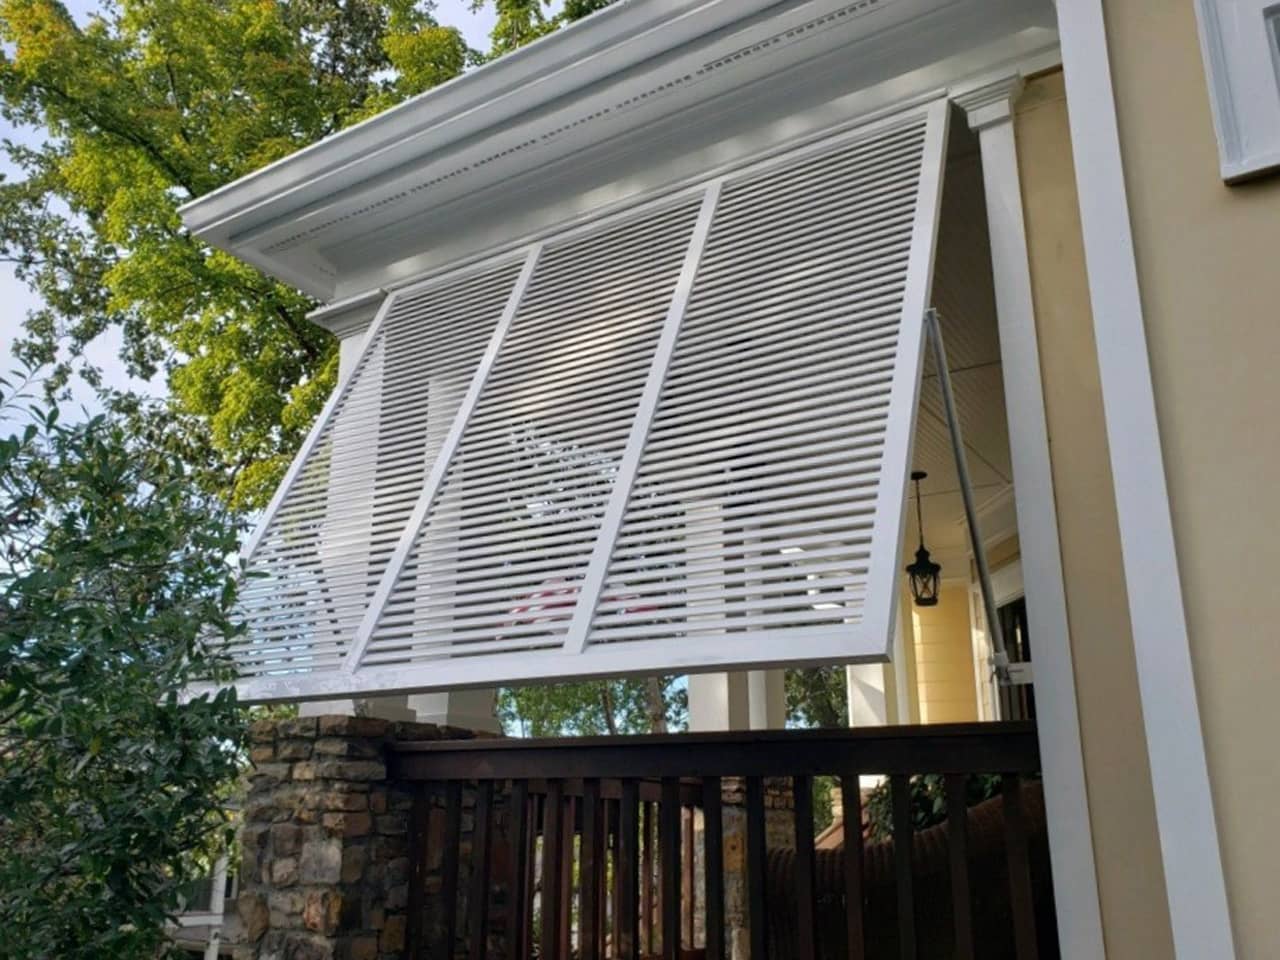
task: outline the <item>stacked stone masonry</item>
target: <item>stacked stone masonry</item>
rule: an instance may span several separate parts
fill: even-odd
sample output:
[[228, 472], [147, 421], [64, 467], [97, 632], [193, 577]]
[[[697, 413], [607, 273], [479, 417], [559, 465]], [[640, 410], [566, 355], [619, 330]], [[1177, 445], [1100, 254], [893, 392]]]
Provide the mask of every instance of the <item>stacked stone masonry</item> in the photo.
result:
[[[374, 718], [332, 716], [258, 722], [250, 728], [250, 748], [253, 765], [241, 836], [240, 891], [236, 906], [243, 928], [242, 941], [233, 946], [234, 960], [400, 960], [406, 948], [410, 873], [409, 822], [412, 800], [408, 790], [388, 779], [388, 747], [395, 741], [471, 739], [472, 732], [428, 724], [392, 722]], [[431, 843], [429, 838], [424, 884], [429, 906], [439, 887], [441, 842]], [[432, 810], [430, 832], [443, 830], [442, 811]], [[428, 909], [428, 929], [441, 923], [443, 911]], [[467, 842], [472, 822], [468, 811], [463, 820], [463, 843]]]

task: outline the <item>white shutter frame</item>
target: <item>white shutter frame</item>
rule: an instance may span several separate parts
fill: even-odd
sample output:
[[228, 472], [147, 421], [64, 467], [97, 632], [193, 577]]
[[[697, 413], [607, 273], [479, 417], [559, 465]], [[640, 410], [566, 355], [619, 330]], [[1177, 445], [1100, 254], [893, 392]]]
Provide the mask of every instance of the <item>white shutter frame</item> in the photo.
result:
[[[617, 485], [609, 493], [584, 577], [562, 641], [539, 649], [513, 649], [505, 639], [454, 652], [446, 647], [402, 662], [374, 662], [386, 657], [365, 657], [396, 583], [412, 553], [414, 540], [476, 408], [494, 361], [531, 278], [541, 247], [596, 227], [602, 220], [583, 221], [510, 254], [529, 253], [525, 266], [427, 481], [339, 670], [248, 677], [237, 686], [246, 701], [325, 699], [567, 679], [884, 660], [896, 615], [913, 432], [923, 353], [923, 315], [929, 304], [950, 105], [942, 99], [814, 140], [729, 171], [716, 171], [716, 180], [678, 190], [635, 209], [701, 195], [703, 203], [643, 388], [640, 408], [628, 431]], [[707, 209], [719, 184], [836, 150], [849, 141], [889, 142], [908, 123], [924, 131], [913, 161], [920, 163], [901, 298], [900, 345], [885, 398], [855, 402], [846, 420], [856, 426], [875, 405], [887, 407], [880, 483], [856, 497], [871, 504], [840, 524], [871, 529], [868, 537], [859, 537], [869, 559], [844, 575], [849, 597], [866, 592], [857, 619], [804, 626], [808, 613], [772, 613], [773, 601], [758, 602], [729, 635], [690, 633], [673, 642], [670, 636], [651, 638], [652, 628], [622, 626], [624, 642], [596, 642], [590, 624], [628, 599], [611, 594], [609, 565], [623, 533], [615, 514], [624, 517], [638, 468], [629, 461], [635, 449], [645, 450], [653, 415], [648, 402], [660, 403], [671, 358], [662, 359], [662, 342], [681, 333], [686, 303], [677, 304], [686, 275], [696, 275], [707, 253], [703, 229], [714, 226], [718, 206]], [[830, 509], [798, 487], [794, 496], [796, 541], [821, 564], [826, 562]], [[792, 402], [762, 407], [750, 388], [746, 408], [769, 429], [804, 421]], [[726, 410], [706, 426], [711, 438], [722, 437], [748, 414]], [[841, 303], [803, 306], [806, 315], [827, 319], [847, 307]], [[881, 298], [864, 317], [874, 320], [893, 298]], [[718, 580], [714, 572], [693, 577], [695, 588]], [[505, 631], [515, 637], [537, 629], [517, 624]], [[838, 572], [842, 565], [834, 560], [813, 572]], [[821, 507], [811, 522], [805, 518], [811, 501]], [[367, 351], [377, 335], [372, 326], [361, 351]], [[848, 546], [830, 549], [831, 557], [848, 556]], [[803, 286], [785, 296], [804, 302]], [[763, 316], [747, 323], [752, 329], [768, 321]], [[781, 302], [767, 312], [787, 309]], [[433, 281], [452, 275], [442, 270]], [[724, 316], [735, 313], [731, 300]]]
[[886, 657], [891, 652], [899, 601], [899, 587], [902, 568], [902, 540], [908, 502], [907, 492], [912, 464], [912, 451], [923, 364], [925, 314], [930, 304], [951, 108], [950, 100], [942, 100], [929, 107], [922, 166], [907, 271], [909, 282], [902, 306], [898, 361], [889, 401], [890, 426], [886, 431], [882, 463], [881, 508], [877, 512], [871, 540], [871, 556], [892, 556], [895, 562], [872, 565], [872, 575], [867, 584], [864, 618], [868, 635], [884, 637]]
[[458, 446], [533, 275], [542, 250], [542, 244], [535, 244], [526, 255], [524, 264], [463, 401], [456, 414], [448, 434], [436, 458], [413, 511], [404, 527], [395, 551], [383, 572], [377, 589], [368, 606], [355, 638], [344, 659], [342, 673], [348, 677], [357, 670], [363, 658], [387, 600], [393, 590], [413, 546], [418, 531], [433, 506]]

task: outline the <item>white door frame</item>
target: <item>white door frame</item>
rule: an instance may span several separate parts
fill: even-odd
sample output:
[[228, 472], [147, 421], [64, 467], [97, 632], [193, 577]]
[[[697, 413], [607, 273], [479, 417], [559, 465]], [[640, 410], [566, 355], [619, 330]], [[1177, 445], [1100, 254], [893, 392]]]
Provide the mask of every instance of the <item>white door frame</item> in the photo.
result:
[[1128, 591], [1131, 626], [1174, 948], [1178, 958], [1231, 958], [1235, 952], [1193, 672], [1161, 446], [1127, 196], [1102, 0], [1058, 2], [1058, 17], [1089, 288], [1126, 583], [1141, 584], [1141, 593]]
[[977, 132], [982, 161], [1021, 558], [1031, 634], [1036, 638], [1036, 694], [1038, 729], [1060, 943], [1063, 957], [1102, 958], [1105, 952], [1076, 697], [1074, 674], [1031, 285], [1030, 269], [1013, 123], [1013, 104], [1023, 85], [1018, 72], [1005, 72], [953, 92], [953, 100], [966, 111], [971, 128]]

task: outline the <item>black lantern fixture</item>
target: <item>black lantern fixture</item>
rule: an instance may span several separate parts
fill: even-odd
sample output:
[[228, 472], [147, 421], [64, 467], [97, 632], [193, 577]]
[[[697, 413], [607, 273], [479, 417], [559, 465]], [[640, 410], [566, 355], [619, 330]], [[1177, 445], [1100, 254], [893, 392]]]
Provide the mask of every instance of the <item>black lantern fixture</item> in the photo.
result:
[[931, 560], [929, 552], [924, 545], [920, 489], [919, 485], [921, 480], [927, 478], [927, 473], [920, 471], [913, 471], [910, 478], [915, 482], [917, 509], [917, 517], [920, 543], [915, 560], [904, 569], [909, 577], [912, 594], [916, 605], [922, 607], [929, 607], [937, 605], [940, 579], [941, 566]]

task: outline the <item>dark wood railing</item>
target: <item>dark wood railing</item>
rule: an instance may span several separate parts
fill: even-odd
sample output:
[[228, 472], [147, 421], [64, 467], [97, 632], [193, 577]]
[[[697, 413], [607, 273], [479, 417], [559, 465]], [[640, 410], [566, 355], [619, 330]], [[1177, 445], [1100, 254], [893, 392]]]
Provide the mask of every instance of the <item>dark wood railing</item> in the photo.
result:
[[[1039, 758], [1034, 725], [1021, 723], [544, 740], [501, 740], [403, 744], [396, 749], [397, 776], [413, 786], [408, 956], [414, 960], [524, 958], [571, 960], [728, 958], [736, 936], [755, 958], [810, 960], [842, 958], [1046, 958], [1057, 955], [1038, 772]], [[884, 776], [890, 784], [892, 841], [876, 843], [865, 838], [860, 777]], [[915, 774], [942, 774], [946, 786], [945, 823], [914, 831], [909, 779]], [[814, 777], [835, 777], [842, 788], [844, 839], [828, 837], [815, 849]], [[964, 796], [967, 776], [1002, 774], [1002, 797], [970, 809]]]

